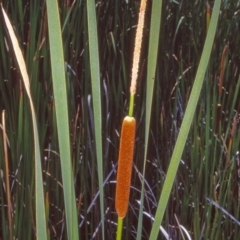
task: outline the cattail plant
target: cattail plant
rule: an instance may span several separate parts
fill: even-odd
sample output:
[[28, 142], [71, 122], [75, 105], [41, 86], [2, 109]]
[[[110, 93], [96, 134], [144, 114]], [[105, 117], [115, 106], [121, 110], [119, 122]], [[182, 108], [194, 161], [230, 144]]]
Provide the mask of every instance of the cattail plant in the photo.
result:
[[134, 48], [133, 61], [132, 74], [130, 90], [130, 94], [129, 115], [124, 118], [122, 125], [119, 154], [118, 165], [116, 192], [115, 208], [118, 215], [118, 222], [117, 239], [120, 240], [122, 232], [122, 219], [126, 216], [127, 212], [129, 199], [131, 178], [132, 170], [132, 166], [134, 150], [134, 146], [136, 125], [136, 121], [134, 117], [132, 117], [133, 113], [134, 100], [134, 96], [136, 92], [136, 88], [141, 50], [143, 29], [146, 5], [146, 0], [141, 0], [137, 29]]

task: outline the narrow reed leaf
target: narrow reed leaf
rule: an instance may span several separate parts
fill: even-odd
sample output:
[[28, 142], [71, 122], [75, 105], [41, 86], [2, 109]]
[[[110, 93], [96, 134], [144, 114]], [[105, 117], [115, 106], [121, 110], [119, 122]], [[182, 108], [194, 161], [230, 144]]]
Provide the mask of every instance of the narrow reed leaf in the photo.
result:
[[[234, 107], [236, 104], [237, 100], [239, 96], [240, 84], [240, 76], [239, 76], [237, 81], [237, 85], [236, 85], [234, 94], [232, 103], [229, 113], [230, 111], [230, 115], [229, 118], [232, 119], [234, 112]], [[231, 125], [231, 122], [229, 122], [229, 125]]]
[[[148, 53], [147, 76], [147, 85], [146, 106], [146, 110], [145, 133], [145, 148], [144, 152], [143, 173], [143, 179], [145, 175], [145, 170], [147, 155], [147, 149], [149, 137], [150, 123], [150, 119], [152, 107], [153, 92], [154, 86], [155, 75], [156, 71], [158, 51], [160, 32], [161, 21], [162, 11], [162, 0], [153, 0], [151, 16], [150, 31], [149, 48]], [[142, 239], [142, 225], [143, 217], [144, 185], [144, 180], [142, 183], [140, 205], [138, 226], [137, 233], [137, 240]]]
[[5, 110], [3, 110], [2, 113], [2, 121], [3, 139], [4, 153], [5, 171], [6, 188], [7, 198], [7, 202], [8, 220], [9, 238], [11, 240], [13, 239], [13, 234], [12, 215], [12, 210], [11, 195], [10, 191], [9, 174], [9, 162], [8, 153], [7, 140], [5, 115]]
[[93, 106], [94, 118], [94, 127], [96, 147], [97, 159], [97, 165], [100, 196], [100, 209], [101, 213], [102, 233], [102, 239], [105, 239], [104, 234], [105, 229], [104, 228], [104, 210], [103, 187], [103, 175], [102, 144], [102, 121], [101, 98], [101, 94], [100, 90], [101, 88], [100, 79], [99, 56], [98, 42], [97, 31], [97, 23], [96, 16], [95, 1], [87, 1], [87, 12], [88, 34], [89, 46], [90, 68], [91, 81], [92, 91]]
[[34, 141], [34, 147], [35, 169], [35, 189], [36, 193], [35, 197], [36, 201], [36, 235], [37, 239], [47, 239], [46, 222], [45, 211], [44, 200], [43, 187], [42, 172], [41, 159], [39, 141], [39, 137], [35, 112], [31, 95], [29, 79], [24, 59], [19, 45], [17, 39], [10, 22], [2, 6], [1, 6], [4, 19], [12, 44], [15, 56], [22, 76], [24, 84], [29, 100], [31, 111], [33, 127]]
[[220, 72], [219, 87], [219, 95], [221, 98], [222, 94], [223, 82], [224, 78], [225, 68], [225, 64], [226, 56], [228, 52], [228, 46], [227, 44], [224, 48], [222, 55], [220, 67]]
[[49, 34], [51, 64], [53, 85], [55, 105], [56, 109], [57, 127], [60, 156], [63, 185], [64, 200], [66, 217], [67, 233], [68, 239], [75, 240], [79, 239], [78, 232], [78, 228], [77, 213], [73, 177], [71, 161], [70, 142], [68, 111], [67, 93], [64, 62], [62, 42], [62, 37], [60, 24], [60, 20], [58, 10], [58, 0], [48, 0], [47, 3], [48, 28]]
[[200, 94], [206, 70], [207, 69], [210, 56], [216, 31], [218, 20], [221, 3], [221, 0], [215, 0], [214, 6], [212, 15], [202, 55], [200, 61], [196, 76], [187, 107], [180, 130], [170, 163], [164, 184], [160, 198], [155, 216], [155, 221], [154, 221], [149, 239], [152, 240], [157, 239], [159, 231], [159, 227], [162, 221], [163, 217], [168, 201], [174, 180], [186, 141], [190, 128], [195, 111]]
[[214, 130], [215, 135], [217, 135], [220, 127], [221, 121], [221, 112], [222, 108], [221, 104], [217, 104], [216, 115], [216, 119], [215, 132]]
[[126, 116], [123, 121], [121, 133], [120, 146], [119, 152], [118, 167], [117, 175], [116, 190], [115, 206], [118, 216], [118, 217], [123, 218], [125, 217], [127, 212], [129, 199], [132, 168], [133, 157], [134, 149], [135, 131], [136, 127], [136, 123], [135, 118], [127, 116]]

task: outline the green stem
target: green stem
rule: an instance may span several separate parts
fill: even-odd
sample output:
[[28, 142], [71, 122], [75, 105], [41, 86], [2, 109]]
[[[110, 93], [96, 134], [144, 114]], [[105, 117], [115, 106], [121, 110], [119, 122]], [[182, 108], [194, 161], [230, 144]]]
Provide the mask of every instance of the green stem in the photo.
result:
[[122, 236], [122, 230], [123, 218], [118, 217], [118, 221], [117, 232], [116, 240], [121, 240]]
[[134, 94], [131, 94], [130, 96], [129, 111], [129, 115], [128, 113], [129, 117], [131, 117], [133, 116], [134, 100]]

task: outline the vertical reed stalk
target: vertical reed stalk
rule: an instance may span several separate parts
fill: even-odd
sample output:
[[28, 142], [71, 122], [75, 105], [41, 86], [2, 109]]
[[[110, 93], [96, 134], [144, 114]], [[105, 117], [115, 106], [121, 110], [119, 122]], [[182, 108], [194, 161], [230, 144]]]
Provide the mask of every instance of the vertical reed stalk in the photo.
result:
[[9, 239], [11, 240], [13, 239], [13, 235], [12, 230], [13, 230], [12, 225], [12, 208], [10, 191], [9, 174], [9, 168], [8, 161], [9, 161], [8, 157], [7, 140], [6, 130], [5, 117], [5, 110], [3, 110], [2, 115], [2, 119], [3, 137], [4, 154], [5, 168], [5, 174], [6, 184], [6, 188], [8, 211], [8, 216], [9, 234]]
[[228, 51], [228, 46], [227, 44], [224, 48], [221, 59], [220, 70], [219, 88], [219, 95], [221, 98], [222, 94], [223, 82], [225, 70], [225, 61]]
[[[220, 68], [219, 86], [218, 90], [219, 96], [219, 101], [221, 101], [222, 91], [223, 87], [223, 83], [225, 70], [225, 62], [228, 51], [228, 46], [227, 44], [224, 48], [221, 59]], [[219, 128], [221, 124], [221, 111], [222, 107], [221, 103], [218, 103], [217, 106], [216, 124], [215, 129], [215, 135], [217, 135], [219, 130]]]

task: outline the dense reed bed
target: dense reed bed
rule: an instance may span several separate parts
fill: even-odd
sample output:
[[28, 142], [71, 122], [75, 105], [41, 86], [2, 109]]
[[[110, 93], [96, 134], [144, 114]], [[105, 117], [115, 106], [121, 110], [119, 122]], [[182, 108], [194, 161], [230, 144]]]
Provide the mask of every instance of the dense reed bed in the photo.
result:
[[[122, 120], [128, 113], [130, 80], [136, 28], [140, 1], [82, 1], [78, 0], [50, 1], [13, 1], [1, 0], [2, 5], [10, 21], [20, 47], [30, 82], [30, 91], [36, 117], [38, 140], [36, 144], [31, 105], [2, 11], [0, 15], [0, 111], [1, 115], [0, 160], [1, 183], [0, 190], [0, 239], [40, 239], [44, 236], [49, 239], [115, 239], [117, 226], [117, 214], [115, 208], [116, 173]], [[231, 239], [236, 240], [240, 238], [239, 218], [240, 198], [239, 114], [240, 60], [239, 36], [240, 6], [235, 0], [221, 1], [158, 1], [148, 1], [143, 37], [143, 42], [135, 100], [134, 116], [136, 120], [135, 147], [128, 212], [123, 223], [122, 239], [212, 239]], [[186, 139], [172, 187], [169, 187], [170, 194], [159, 225], [154, 227], [155, 216], [170, 162], [183, 121], [197, 72], [201, 70], [199, 66], [208, 29], [207, 8], [211, 14], [215, 3], [221, 2], [221, 8], [207, 69], [203, 76], [201, 91]], [[153, 76], [149, 81], [149, 65], [154, 67]], [[154, 44], [153, 36], [160, 31]], [[153, 97], [149, 84], [153, 84]], [[155, 27], [151, 28], [153, 22], [158, 23]], [[56, 19], [49, 20], [54, 15]]]

